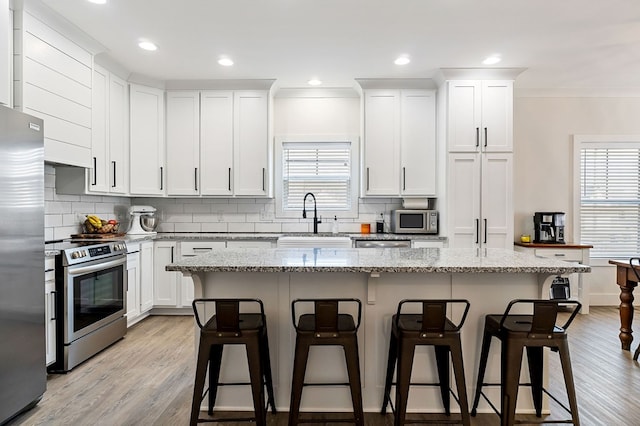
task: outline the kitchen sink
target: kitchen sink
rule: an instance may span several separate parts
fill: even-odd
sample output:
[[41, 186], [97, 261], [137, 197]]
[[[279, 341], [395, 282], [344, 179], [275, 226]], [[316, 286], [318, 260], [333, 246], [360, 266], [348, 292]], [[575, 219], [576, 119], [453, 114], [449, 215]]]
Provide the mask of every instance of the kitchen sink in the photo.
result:
[[352, 248], [352, 242], [350, 237], [328, 236], [323, 236], [311, 235], [309, 236], [292, 236], [280, 237], [277, 241], [277, 247], [280, 248]]

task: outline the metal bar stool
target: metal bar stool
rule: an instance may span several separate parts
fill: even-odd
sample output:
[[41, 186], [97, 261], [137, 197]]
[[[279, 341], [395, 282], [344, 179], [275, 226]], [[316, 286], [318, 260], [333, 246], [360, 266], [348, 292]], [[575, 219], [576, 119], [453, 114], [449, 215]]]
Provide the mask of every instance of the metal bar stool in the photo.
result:
[[[300, 419], [300, 408], [303, 386], [319, 386], [342, 385], [350, 387], [354, 414], [352, 418], [342, 419], [324, 420], [320, 422], [350, 422], [360, 426], [364, 426], [364, 420], [357, 336], [357, 332], [360, 325], [362, 312], [362, 302], [357, 299], [297, 299], [292, 302], [292, 318], [294, 327], [296, 331], [296, 339], [289, 418], [288, 425], [295, 425], [299, 422], [319, 422], [312, 419]], [[344, 351], [349, 382], [345, 383], [304, 383], [309, 350], [312, 345], [329, 345], [342, 346]], [[339, 313], [339, 307], [344, 304], [356, 303], [358, 308], [357, 323], [351, 314]], [[303, 303], [312, 303], [314, 307], [314, 314], [303, 314], [297, 317], [295, 307]]]
[[[501, 425], [512, 425], [519, 422], [515, 419], [516, 404], [519, 386], [531, 386], [536, 416], [541, 418], [543, 392], [555, 401], [564, 409], [571, 414], [571, 420], [541, 421], [537, 423], [572, 423], [579, 426], [578, 410], [566, 331], [582, 306], [578, 301], [564, 300], [533, 300], [524, 299], [511, 301], [502, 315], [486, 315], [480, 362], [474, 401], [471, 415], [475, 416], [481, 395], [501, 418]], [[570, 408], [568, 408], [546, 390], [543, 386], [543, 347], [548, 347], [559, 354]], [[484, 383], [484, 377], [492, 336], [501, 340], [501, 383]], [[486, 386], [501, 386], [501, 412], [494, 406], [481, 389]], [[556, 325], [559, 304], [573, 308], [572, 312], [565, 324], [561, 326]], [[520, 376], [523, 352], [526, 347], [528, 366], [531, 383], [520, 383]], [[533, 315], [509, 314], [515, 305], [531, 305]], [[536, 423], [529, 421], [525, 423]]]
[[[196, 321], [200, 329], [200, 337], [190, 423], [192, 425], [203, 422], [254, 421], [259, 425], [266, 425], [266, 411], [271, 405], [272, 413], [276, 413], [269, 353], [266, 318], [262, 301], [258, 299], [195, 299], [192, 304]], [[213, 415], [218, 386], [251, 385], [254, 408], [254, 417], [247, 418], [199, 419], [200, 404], [204, 398], [203, 393], [207, 367], [209, 367], [208, 414]], [[245, 345], [249, 368], [250, 382], [236, 382], [220, 383], [219, 378], [224, 345], [239, 345]], [[212, 303], [215, 307], [215, 313], [203, 326], [198, 311], [198, 305], [204, 306]], [[240, 304], [244, 306], [257, 305], [260, 313], [240, 313]], [[267, 403], [266, 408], [264, 390], [265, 385], [267, 389]]]
[[[457, 420], [406, 420], [406, 412], [410, 385], [425, 386], [439, 386], [446, 415], [450, 416], [450, 394], [454, 396], [460, 407], [462, 424], [468, 426], [470, 421], [466, 390], [460, 334], [460, 330], [466, 318], [470, 305], [469, 301], [461, 299], [441, 300], [407, 299], [398, 304], [397, 313], [393, 316], [383, 402], [380, 414], [385, 414], [389, 403], [395, 416], [393, 424], [397, 426], [409, 423], [461, 423]], [[415, 350], [418, 345], [434, 346], [439, 383], [426, 383], [410, 382]], [[447, 308], [455, 305], [464, 306], [464, 311], [458, 324], [454, 324], [446, 315]], [[455, 395], [450, 387], [449, 353], [453, 367], [458, 395]], [[422, 313], [402, 313], [404, 305], [421, 305]], [[391, 403], [390, 394], [392, 385], [396, 385], [395, 406]], [[392, 382], [397, 362], [397, 383]]]

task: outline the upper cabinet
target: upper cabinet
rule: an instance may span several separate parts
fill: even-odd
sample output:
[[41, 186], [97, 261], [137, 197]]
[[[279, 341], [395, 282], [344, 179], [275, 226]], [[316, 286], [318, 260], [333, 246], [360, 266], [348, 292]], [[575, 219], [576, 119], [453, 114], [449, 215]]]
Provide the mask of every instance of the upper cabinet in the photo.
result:
[[448, 96], [447, 135], [449, 152], [511, 152], [513, 148], [513, 80], [464, 80], [464, 81], [448, 81]]
[[436, 196], [436, 133], [435, 90], [399, 90], [373, 89], [364, 91], [364, 167], [362, 179], [362, 192], [364, 196]]
[[135, 84], [130, 84], [130, 150], [129, 154], [130, 190], [130, 195], [139, 195], [162, 196], [165, 191], [165, 174], [164, 101], [164, 94], [163, 90]]
[[23, 48], [15, 54], [14, 99], [15, 107], [27, 113], [44, 119], [45, 161], [84, 167], [91, 167], [92, 83], [92, 73], [93, 57], [92, 53], [73, 40], [67, 37], [28, 11], [14, 12], [15, 44]]
[[187, 91], [167, 91], [167, 195], [240, 196], [264, 197], [269, 195], [268, 95], [268, 91], [233, 91], [214, 90], [201, 92]]
[[9, 0], [0, 0], [0, 104], [7, 106], [12, 107], [11, 98], [11, 91], [13, 56], [12, 35], [13, 31], [12, 18], [12, 12], [9, 7]]

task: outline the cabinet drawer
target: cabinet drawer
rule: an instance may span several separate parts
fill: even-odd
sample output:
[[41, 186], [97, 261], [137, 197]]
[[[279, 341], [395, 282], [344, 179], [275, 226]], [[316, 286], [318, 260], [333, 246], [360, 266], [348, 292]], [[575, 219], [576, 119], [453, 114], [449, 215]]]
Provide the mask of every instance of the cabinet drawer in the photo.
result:
[[183, 256], [195, 256], [206, 252], [215, 249], [226, 248], [226, 241], [189, 241], [187, 242], [180, 242], [180, 254]]
[[571, 261], [575, 261], [582, 262], [582, 250], [578, 249], [539, 249], [535, 249], [535, 255], [540, 257], [555, 258], [560, 260]]
[[53, 257], [45, 257], [45, 271], [55, 270], [55, 258]]

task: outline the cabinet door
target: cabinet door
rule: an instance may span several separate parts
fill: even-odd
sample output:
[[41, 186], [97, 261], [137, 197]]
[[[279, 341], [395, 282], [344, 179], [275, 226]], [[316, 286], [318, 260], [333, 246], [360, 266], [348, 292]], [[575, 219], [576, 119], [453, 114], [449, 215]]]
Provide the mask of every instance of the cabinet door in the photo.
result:
[[139, 252], [127, 254], [127, 287], [126, 308], [127, 324], [130, 325], [137, 319], [140, 314], [139, 291], [139, 280], [140, 276], [139, 259]]
[[401, 91], [401, 131], [400, 135], [401, 145], [401, 194], [407, 196], [436, 196], [436, 134], [435, 91]]
[[154, 261], [154, 257], [153, 242], [149, 241], [150, 242], [141, 243], [140, 248], [139, 266], [140, 272], [139, 299], [140, 311], [142, 313], [149, 311], [153, 306]]
[[108, 146], [109, 139], [107, 119], [108, 109], [109, 77], [109, 73], [105, 70], [95, 65], [93, 73], [92, 92], [92, 113], [91, 146], [92, 163], [89, 172], [88, 190], [92, 192], [108, 192], [109, 173], [108, 166], [108, 157], [109, 153]]
[[[222, 249], [226, 248], [226, 241], [189, 241], [180, 243], [180, 258], [182, 259], [199, 255], [215, 249]], [[191, 304], [194, 298], [194, 284], [191, 277], [186, 277], [182, 275], [181, 278], [181, 283], [180, 306], [185, 307], [191, 307]]]
[[482, 81], [482, 122], [481, 137], [483, 150], [487, 152], [511, 152], [513, 149], [513, 81]]
[[57, 320], [56, 315], [55, 298], [57, 293], [55, 291], [55, 280], [47, 280], [45, 283], [45, 328], [46, 332], [45, 336], [46, 360], [46, 365], [50, 365], [56, 361], [56, 322]]
[[480, 245], [480, 155], [473, 153], [449, 154], [448, 167], [448, 184], [449, 204], [448, 208], [449, 248], [472, 248]]
[[481, 83], [474, 80], [472, 81], [449, 81], [448, 86], [447, 130], [448, 148], [449, 152], [475, 152], [479, 151], [480, 144], [481, 112]]
[[154, 243], [154, 282], [153, 295], [154, 305], [173, 306], [177, 306], [177, 296], [178, 272], [165, 271], [165, 266], [170, 263], [173, 263], [176, 255], [176, 242], [159, 241]]
[[395, 90], [387, 91], [376, 91], [365, 92], [364, 119], [364, 173], [362, 177], [363, 187], [363, 194], [369, 196], [396, 196], [400, 195], [399, 150], [399, 120], [400, 116], [399, 99], [399, 91]]
[[268, 196], [269, 179], [268, 144], [268, 100], [266, 91], [236, 91], [234, 95], [234, 162], [233, 183], [232, 187], [235, 195], [246, 196]]
[[110, 73], [109, 78], [108, 112], [109, 170], [109, 192], [123, 194], [127, 192], [128, 188], [127, 175], [128, 148], [127, 129], [128, 124], [127, 119], [128, 112], [127, 93], [127, 82]]
[[138, 85], [130, 85], [130, 193], [136, 195], [163, 195], [164, 189], [164, 95], [162, 90]]
[[205, 195], [232, 195], [233, 151], [233, 91], [207, 91], [201, 93], [200, 128], [200, 145], [201, 165], [200, 194]]
[[13, 23], [11, 19], [11, 12], [9, 8], [9, 0], [0, 0], [0, 103], [11, 108], [11, 84], [13, 83], [11, 77], [11, 69], [13, 65], [13, 52], [12, 39]]
[[482, 155], [482, 196], [481, 200], [482, 206], [482, 245], [489, 248], [500, 248], [511, 249], [513, 245], [513, 223], [512, 178], [512, 154], [487, 153]]
[[199, 92], [167, 92], [166, 121], [167, 167], [167, 195], [199, 195], [200, 133], [199, 127], [200, 117], [200, 110]]

